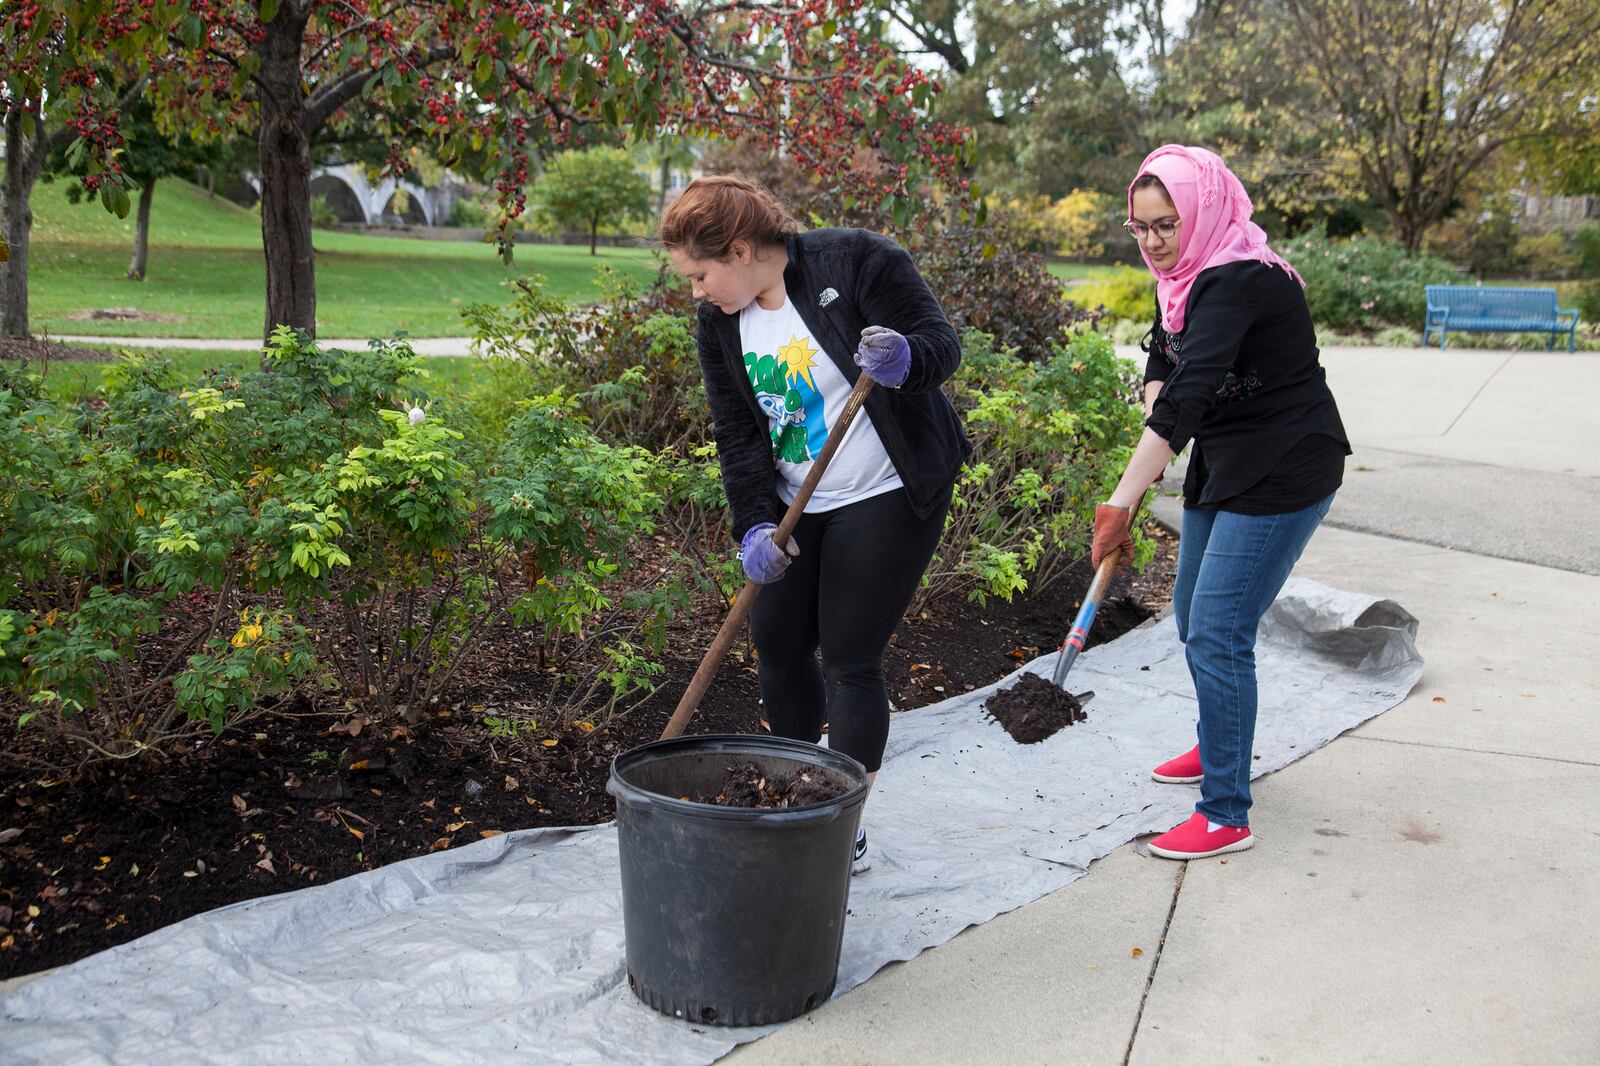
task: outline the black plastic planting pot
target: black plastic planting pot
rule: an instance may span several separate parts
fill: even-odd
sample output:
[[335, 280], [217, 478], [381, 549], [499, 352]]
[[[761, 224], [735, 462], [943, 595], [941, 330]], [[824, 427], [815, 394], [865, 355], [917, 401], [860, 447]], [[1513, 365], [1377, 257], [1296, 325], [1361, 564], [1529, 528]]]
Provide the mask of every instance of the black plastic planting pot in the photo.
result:
[[[828, 998], [835, 984], [849, 889], [854, 840], [867, 788], [866, 769], [853, 759], [810, 744], [763, 736], [708, 735], [653, 742], [622, 753], [613, 762], [607, 789], [616, 797], [629, 986], [642, 1001], [661, 1012], [698, 1023], [738, 1026], [774, 1023], [807, 1012]], [[847, 790], [833, 801], [778, 810], [723, 807], [682, 799], [716, 790], [731, 765], [753, 762], [768, 776], [812, 769], [834, 779]]]

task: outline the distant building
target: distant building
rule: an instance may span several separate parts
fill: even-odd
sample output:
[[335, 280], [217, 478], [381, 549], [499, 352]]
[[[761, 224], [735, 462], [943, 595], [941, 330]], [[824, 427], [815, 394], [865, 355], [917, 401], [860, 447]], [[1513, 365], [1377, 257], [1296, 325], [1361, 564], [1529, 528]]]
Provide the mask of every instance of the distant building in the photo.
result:
[[1524, 190], [1521, 194], [1521, 221], [1526, 228], [1537, 231], [1572, 231], [1600, 219], [1600, 196], [1557, 196], [1535, 191]]

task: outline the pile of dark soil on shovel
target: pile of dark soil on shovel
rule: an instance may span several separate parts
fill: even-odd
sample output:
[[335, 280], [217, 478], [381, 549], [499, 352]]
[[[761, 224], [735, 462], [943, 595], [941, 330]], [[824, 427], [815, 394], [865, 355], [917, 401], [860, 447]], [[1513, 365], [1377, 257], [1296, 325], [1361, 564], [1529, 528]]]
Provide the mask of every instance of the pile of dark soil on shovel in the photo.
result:
[[1018, 743], [1038, 743], [1076, 722], [1086, 721], [1087, 715], [1078, 699], [1043, 676], [1029, 673], [1022, 676], [1016, 684], [995, 692], [985, 703], [985, 710], [1000, 723]]
[[768, 776], [753, 761], [728, 766], [725, 778], [717, 790], [693, 797], [695, 801], [723, 806], [762, 809], [777, 809], [830, 801], [844, 794], [846, 789], [836, 781], [819, 772], [809, 771]]

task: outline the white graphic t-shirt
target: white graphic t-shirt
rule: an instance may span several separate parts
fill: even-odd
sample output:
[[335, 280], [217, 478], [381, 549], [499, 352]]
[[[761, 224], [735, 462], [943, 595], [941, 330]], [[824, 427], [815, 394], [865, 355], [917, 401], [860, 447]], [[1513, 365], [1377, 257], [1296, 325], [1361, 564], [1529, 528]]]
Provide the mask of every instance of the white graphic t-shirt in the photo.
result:
[[[759, 404], [768, 417], [780, 498], [791, 503], [815, 459], [821, 453], [851, 391], [851, 384], [817, 343], [789, 299], [779, 309], [767, 310], [754, 301], [740, 313], [740, 331], [745, 367]], [[864, 407], [857, 415], [804, 510], [810, 513], [828, 511], [899, 488], [902, 483]]]

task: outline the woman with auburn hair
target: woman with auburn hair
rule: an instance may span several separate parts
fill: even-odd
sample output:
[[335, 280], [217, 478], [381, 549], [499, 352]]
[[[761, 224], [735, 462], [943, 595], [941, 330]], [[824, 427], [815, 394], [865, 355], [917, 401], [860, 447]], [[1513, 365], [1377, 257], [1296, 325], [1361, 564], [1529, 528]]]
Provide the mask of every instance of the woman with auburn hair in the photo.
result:
[[[883, 656], [939, 541], [958, 469], [971, 449], [955, 411], [939, 388], [961, 362], [958, 336], [904, 249], [885, 236], [859, 229], [803, 230], [769, 191], [741, 178], [721, 176], [694, 180], [664, 214], [658, 236], [699, 303], [698, 344], [721, 470], [744, 572], [765, 587], [753, 605], [750, 622], [765, 713], [775, 735], [816, 743], [826, 721], [830, 747], [860, 761], [875, 780], [890, 726]], [[787, 545], [773, 541], [778, 523], [824, 446], [856, 380], [864, 372], [876, 385], [840, 444]], [[856, 840], [855, 872], [868, 867], [864, 827]]]
[[1158, 316], [1149, 338], [1145, 388], [1146, 428], [1114, 493], [1097, 509], [1092, 557], [1095, 567], [1114, 548], [1130, 549], [1130, 512], [1179, 451], [1191, 444], [1173, 608], [1198, 701], [1197, 747], [1153, 769], [1157, 782], [1201, 784], [1199, 804], [1189, 820], [1150, 842], [1151, 853], [1171, 859], [1202, 858], [1250, 848], [1255, 841], [1248, 827], [1253, 737], [1258, 710], [1254, 649], [1258, 624], [1333, 501], [1350, 448], [1320, 361], [1300, 275], [1267, 245], [1242, 184], [1214, 153], [1200, 148], [1166, 145], [1147, 156], [1129, 190], [1127, 227], [1156, 280]]

